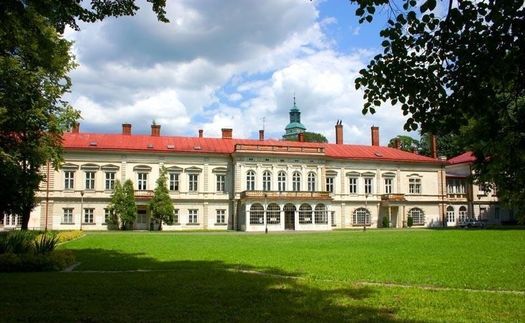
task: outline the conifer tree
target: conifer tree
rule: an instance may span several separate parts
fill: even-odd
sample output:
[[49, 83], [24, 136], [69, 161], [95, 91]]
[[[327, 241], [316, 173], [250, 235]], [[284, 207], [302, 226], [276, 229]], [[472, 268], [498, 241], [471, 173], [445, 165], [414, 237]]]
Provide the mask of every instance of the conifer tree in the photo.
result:
[[156, 182], [156, 187], [154, 191], [154, 195], [149, 205], [150, 206], [151, 218], [159, 221], [159, 230], [162, 230], [162, 222], [169, 224], [173, 223], [173, 217], [174, 209], [169, 193], [166, 183], [167, 179], [166, 175], [167, 171], [165, 167], [160, 168], [160, 174]]

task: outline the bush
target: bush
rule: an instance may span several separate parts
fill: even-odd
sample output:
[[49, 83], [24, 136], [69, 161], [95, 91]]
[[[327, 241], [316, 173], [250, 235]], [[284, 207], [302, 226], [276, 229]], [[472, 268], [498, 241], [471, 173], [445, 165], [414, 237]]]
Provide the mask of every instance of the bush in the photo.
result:
[[33, 242], [37, 233], [29, 231], [11, 231], [6, 234], [2, 235], [2, 238], [0, 238], [0, 253], [10, 253], [19, 254], [31, 252], [33, 249]]
[[47, 254], [53, 251], [58, 243], [58, 239], [56, 235], [57, 234], [47, 232], [42, 234], [33, 241], [34, 253], [37, 254]]
[[390, 226], [389, 223], [390, 225], [388, 217], [384, 216], [383, 215], [382, 222], [382, 227], [387, 228]]
[[77, 231], [62, 231], [57, 233], [56, 236], [58, 240], [58, 243], [61, 243], [76, 239], [84, 235], [85, 234], [81, 231]]
[[407, 225], [409, 228], [413, 226], [413, 218], [409, 216], [407, 219]]
[[0, 254], [0, 272], [23, 272], [46, 271], [53, 271], [62, 270], [73, 264], [75, 262], [75, 258], [71, 250], [56, 250], [46, 254], [34, 254], [32, 253], [16, 254], [10, 252], [2, 254]]

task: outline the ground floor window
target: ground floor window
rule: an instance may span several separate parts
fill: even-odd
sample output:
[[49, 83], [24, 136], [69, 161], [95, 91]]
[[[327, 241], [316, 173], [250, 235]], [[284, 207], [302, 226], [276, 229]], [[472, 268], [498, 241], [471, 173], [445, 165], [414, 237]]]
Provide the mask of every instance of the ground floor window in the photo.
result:
[[224, 209], [217, 209], [216, 212], [216, 223], [220, 224], [224, 224], [225, 222], [225, 214], [226, 210]]
[[370, 223], [370, 211], [364, 208], [359, 208], [354, 211], [353, 216], [353, 224], [356, 225], [369, 225]]
[[328, 216], [326, 206], [323, 204], [317, 204], [315, 208], [315, 223], [323, 224], [327, 224], [328, 222]]
[[454, 208], [452, 206], [448, 206], [446, 210], [447, 222], [455, 222], [455, 215]]
[[174, 224], [178, 224], [179, 222], [179, 209], [174, 209], [173, 214], [173, 222]]
[[63, 211], [63, 216], [62, 223], [65, 224], [73, 224], [73, 208], [64, 208]]
[[312, 207], [308, 204], [302, 204], [299, 209], [299, 223], [302, 224], [311, 224], [312, 222]]
[[189, 210], [188, 219], [188, 223], [193, 224], [197, 224], [198, 222], [198, 210], [196, 209], [191, 209]]
[[408, 215], [410, 217], [413, 219], [413, 225], [424, 225], [425, 220], [424, 216], [424, 212], [419, 208], [413, 208], [409, 210]]
[[278, 204], [272, 203], [273, 204], [269, 204], [267, 208], [267, 223], [270, 224], [279, 224], [280, 222], [280, 208]]
[[84, 211], [84, 223], [90, 223], [88, 224], [94, 223], [94, 209], [92, 208], [85, 208]]
[[264, 209], [262, 205], [258, 203], [254, 204], [250, 207], [250, 224], [264, 224]]
[[463, 222], [467, 220], [467, 208], [465, 206], [461, 206], [459, 209], [458, 216], [458, 220], [461, 222]]

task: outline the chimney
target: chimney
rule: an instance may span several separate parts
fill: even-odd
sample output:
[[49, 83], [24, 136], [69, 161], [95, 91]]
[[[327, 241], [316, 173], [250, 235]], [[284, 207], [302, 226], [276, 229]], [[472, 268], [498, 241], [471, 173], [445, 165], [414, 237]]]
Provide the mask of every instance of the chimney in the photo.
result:
[[264, 130], [259, 130], [259, 139], [260, 141], [264, 141]]
[[401, 147], [401, 143], [400, 138], [394, 138], [394, 148], [396, 149], [400, 149]]
[[431, 134], [430, 137], [430, 143], [431, 157], [435, 159], [437, 159], [437, 139], [435, 135]]
[[198, 134], [199, 132], [199, 138], [203, 138], [203, 129], [199, 129]]
[[152, 124], [151, 127], [151, 136], [156, 136], [156, 137], [160, 136], [160, 130], [161, 126], [156, 124]]
[[371, 128], [371, 136], [372, 146], [379, 146], [379, 127], [373, 126]]
[[77, 134], [79, 133], [80, 124], [78, 122], [74, 122], [72, 126], [71, 132]]
[[232, 135], [233, 131], [231, 128], [224, 128], [220, 129], [222, 130], [222, 138], [225, 139], [232, 139]]
[[303, 142], [305, 141], [304, 134], [305, 133], [300, 132], [302, 133], [298, 133], [298, 140], [299, 142]]
[[122, 134], [125, 135], [131, 135], [131, 129], [132, 125], [128, 123], [124, 123], [123, 125], [122, 123]]
[[336, 144], [343, 144], [343, 129], [342, 120], [338, 120], [336, 123], [335, 127], [336, 137]]

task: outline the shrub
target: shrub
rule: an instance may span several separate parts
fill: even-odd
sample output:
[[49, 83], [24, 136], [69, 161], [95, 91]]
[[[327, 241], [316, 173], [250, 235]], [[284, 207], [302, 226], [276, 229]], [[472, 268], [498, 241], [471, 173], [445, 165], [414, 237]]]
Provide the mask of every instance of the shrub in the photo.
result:
[[19, 254], [31, 252], [33, 247], [33, 241], [35, 237], [36, 233], [29, 231], [10, 231], [1, 239], [0, 244], [2, 245], [0, 248], [0, 253], [10, 253]]
[[390, 225], [388, 217], [384, 216], [383, 215], [382, 222], [382, 227], [388, 228]]
[[37, 254], [47, 254], [53, 251], [58, 243], [58, 239], [56, 235], [56, 234], [47, 232], [49, 233], [44, 233], [42, 234], [33, 241], [34, 253]]
[[0, 272], [23, 272], [46, 271], [52, 271], [61, 270], [73, 264], [75, 260], [73, 253], [69, 250], [56, 250], [46, 254], [36, 254], [30, 253], [20, 254], [16, 254], [9, 252], [0, 255]]
[[407, 225], [408, 227], [412, 227], [413, 225], [413, 219], [410, 215], [407, 219]]
[[84, 235], [85, 234], [81, 231], [77, 231], [62, 231], [57, 233], [56, 236], [58, 240], [59, 243], [61, 243], [76, 239]]

